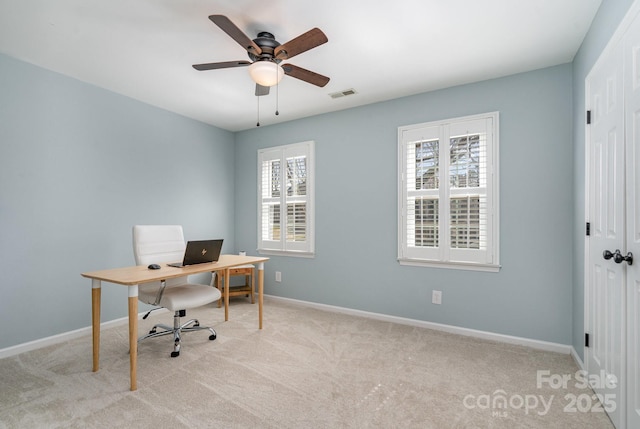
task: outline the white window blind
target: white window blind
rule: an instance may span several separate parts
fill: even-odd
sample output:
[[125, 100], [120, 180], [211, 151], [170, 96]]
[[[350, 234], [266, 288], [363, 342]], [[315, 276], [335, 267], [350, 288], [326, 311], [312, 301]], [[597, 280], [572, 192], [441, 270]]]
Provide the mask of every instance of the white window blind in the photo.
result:
[[401, 263], [494, 270], [499, 267], [498, 237], [498, 112], [404, 127], [399, 128], [398, 146], [399, 172], [399, 234], [398, 257]]
[[314, 141], [258, 150], [258, 209], [258, 250], [264, 253], [283, 253], [301, 256], [312, 256], [314, 252], [313, 205]]

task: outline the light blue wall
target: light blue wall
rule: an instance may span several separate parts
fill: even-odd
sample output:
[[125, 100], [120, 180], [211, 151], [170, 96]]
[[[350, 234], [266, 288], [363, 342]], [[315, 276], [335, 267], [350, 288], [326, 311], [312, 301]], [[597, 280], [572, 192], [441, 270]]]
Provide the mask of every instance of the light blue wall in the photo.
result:
[[[58, 74], [0, 55], [0, 271], [2, 275], [0, 282], [0, 349], [90, 325], [90, 281], [81, 277], [80, 272], [114, 267], [134, 265], [131, 241], [131, 226], [140, 223], [177, 223], [183, 225], [186, 238], [223, 237], [226, 251], [234, 251], [234, 163], [233, 134], [141, 103]], [[126, 288], [114, 285], [103, 286], [102, 321], [127, 316]]]
[[584, 41], [573, 62], [574, 110], [574, 179], [574, 231], [573, 254], [575, 255], [573, 267], [573, 333], [572, 344], [582, 359], [584, 351], [584, 275], [585, 201], [585, 79], [632, 4], [634, 0], [603, 0], [600, 8]]
[[[236, 243], [241, 248], [255, 252], [257, 239], [256, 151], [260, 148], [311, 140], [316, 140], [316, 258], [273, 257], [265, 266], [265, 293], [302, 300], [566, 344], [571, 342], [573, 202], [572, 69], [569, 64], [551, 68], [414, 96], [272, 126], [256, 128], [236, 134], [236, 187], [240, 195], [236, 200]], [[492, 111], [500, 111], [501, 272], [492, 273], [400, 266], [396, 260], [397, 234], [397, 127], [406, 125]], [[443, 290], [443, 305], [431, 305], [432, 289]], [[274, 283], [274, 271], [282, 271], [282, 283]], [[286, 100], [280, 100], [280, 110], [286, 109]]]
[[[0, 324], [13, 327], [0, 334], [0, 349], [90, 325], [89, 282], [79, 272], [132, 264], [131, 225], [138, 223], [182, 223], [188, 238], [225, 237], [225, 251], [245, 250], [256, 253], [256, 150], [260, 148], [315, 139], [317, 160], [316, 258], [312, 259], [273, 257], [266, 265], [266, 290], [269, 294], [422, 320], [573, 345], [582, 356], [584, 283], [584, 79], [633, 0], [604, 0], [574, 63], [499, 79], [462, 86], [234, 134], [160, 110], [64, 76], [0, 55], [0, 269]], [[502, 271], [486, 273], [400, 266], [396, 260], [397, 126], [496, 110], [500, 111], [501, 215]], [[126, 288], [103, 287], [103, 321], [126, 316]], [[432, 289], [443, 290], [443, 306], [430, 305]], [[283, 272], [283, 283], [274, 283], [275, 270]]]

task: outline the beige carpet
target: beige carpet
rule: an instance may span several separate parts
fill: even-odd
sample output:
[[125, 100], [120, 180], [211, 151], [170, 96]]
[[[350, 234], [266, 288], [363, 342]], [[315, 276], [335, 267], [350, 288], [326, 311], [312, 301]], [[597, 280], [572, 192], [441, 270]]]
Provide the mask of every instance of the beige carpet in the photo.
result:
[[[51, 428], [62, 427], [95, 428], [418, 428], [613, 428], [607, 417], [594, 402], [592, 411], [578, 410], [571, 398], [581, 398], [583, 406], [594, 392], [580, 387], [573, 377], [578, 368], [570, 356], [465, 337], [424, 329], [323, 311], [266, 299], [263, 331], [257, 330], [257, 307], [242, 299], [232, 300], [229, 322], [223, 322], [223, 310], [212, 306], [188, 312], [217, 329], [218, 340], [208, 342], [206, 333], [186, 334], [180, 358], [169, 358], [173, 343], [169, 337], [148, 340], [139, 346], [138, 391], [129, 392], [128, 339], [126, 326], [105, 329], [102, 334], [100, 372], [91, 373], [91, 336], [0, 360], [0, 428]], [[547, 371], [551, 375], [569, 375], [572, 379], [565, 389], [552, 389], [548, 383], [538, 383], [537, 371]], [[171, 323], [171, 314], [156, 314], [139, 324], [142, 334], [157, 320]]]

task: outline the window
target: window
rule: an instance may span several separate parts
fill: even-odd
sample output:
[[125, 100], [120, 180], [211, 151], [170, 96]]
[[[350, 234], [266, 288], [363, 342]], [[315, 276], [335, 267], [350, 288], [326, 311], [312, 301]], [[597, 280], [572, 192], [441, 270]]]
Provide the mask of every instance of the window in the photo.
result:
[[261, 253], [282, 254], [297, 256], [314, 256], [314, 141], [258, 150], [258, 249]]
[[398, 131], [399, 196], [398, 207], [399, 230], [398, 257], [401, 264], [473, 269], [489, 271], [499, 270], [498, 202], [498, 112], [485, 114], [429, 123], [400, 127]]

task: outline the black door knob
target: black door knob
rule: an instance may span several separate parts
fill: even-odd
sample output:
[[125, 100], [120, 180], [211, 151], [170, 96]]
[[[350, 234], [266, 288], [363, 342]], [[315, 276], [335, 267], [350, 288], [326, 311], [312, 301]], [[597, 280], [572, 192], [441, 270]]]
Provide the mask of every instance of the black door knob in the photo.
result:
[[632, 265], [633, 261], [633, 256], [631, 252], [628, 252], [626, 256], [622, 258], [622, 259], [628, 263], [628, 265]]
[[614, 262], [619, 264], [625, 261], [629, 264], [627, 265], [632, 265], [633, 260], [633, 256], [631, 252], [628, 252], [626, 256], [622, 255], [619, 249], [615, 249], [617, 250], [613, 254], [610, 250], [605, 250], [603, 253], [603, 257], [605, 260], [614, 259]]
[[613, 256], [614, 260], [615, 263], [619, 264], [625, 260], [625, 257], [621, 254], [619, 249], [616, 249], [616, 250]]

